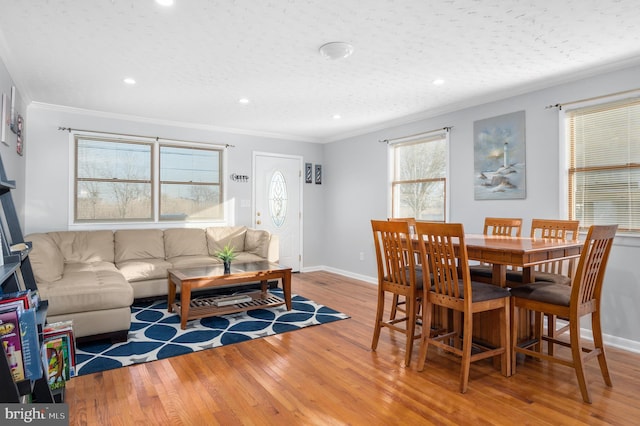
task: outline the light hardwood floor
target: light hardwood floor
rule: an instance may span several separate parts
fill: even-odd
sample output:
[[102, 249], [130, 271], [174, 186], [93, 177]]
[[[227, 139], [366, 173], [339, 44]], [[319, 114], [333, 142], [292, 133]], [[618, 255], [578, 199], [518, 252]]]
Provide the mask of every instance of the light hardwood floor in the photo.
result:
[[66, 396], [72, 425], [237, 425], [443, 425], [490, 424], [521, 425], [636, 424], [640, 418], [640, 355], [608, 347], [608, 360], [614, 386], [608, 389], [604, 384], [594, 359], [588, 364], [587, 373], [593, 404], [583, 404], [573, 371], [565, 367], [528, 359], [524, 364], [519, 363], [516, 375], [505, 379], [489, 360], [472, 364], [468, 393], [458, 393], [459, 362], [451, 356], [430, 348], [424, 372], [416, 372], [417, 344], [411, 366], [404, 368], [404, 337], [383, 329], [377, 352], [370, 351], [377, 291], [373, 285], [326, 272], [293, 274], [293, 292], [348, 314], [350, 319], [196, 353], [75, 378], [68, 382]]

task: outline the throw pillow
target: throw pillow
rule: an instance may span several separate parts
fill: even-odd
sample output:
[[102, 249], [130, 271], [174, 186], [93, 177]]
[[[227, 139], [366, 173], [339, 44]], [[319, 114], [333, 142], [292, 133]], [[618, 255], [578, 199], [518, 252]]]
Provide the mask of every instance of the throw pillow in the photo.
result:
[[263, 230], [247, 229], [246, 233], [245, 242], [245, 251], [256, 255], [262, 257], [266, 259], [268, 255], [269, 241], [269, 233]]
[[37, 233], [25, 236], [25, 241], [32, 241], [33, 247], [29, 256], [36, 282], [53, 282], [61, 279], [64, 267], [64, 258], [60, 250], [51, 237], [43, 233]]

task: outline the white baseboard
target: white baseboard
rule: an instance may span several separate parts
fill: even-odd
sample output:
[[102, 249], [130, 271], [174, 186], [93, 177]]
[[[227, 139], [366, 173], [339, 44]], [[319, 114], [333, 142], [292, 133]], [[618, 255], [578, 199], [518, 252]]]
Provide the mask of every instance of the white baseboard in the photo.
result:
[[[374, 285], [377, 284], [377, 278], [353, 273], [349, 271], [342, 270], [322, 265], [313, 267], [305, 268], [300, 272], [306, 272], [323, 271], [330, 272], [350, 278], [366, 282]], [[609, 346], [636, 353], [640, 353], [640, 342], [627, 339], [621, 337], [605, 334], [603, 336], [604, 343]], [[581, 337], [587, 340], [592, 340], [592, 334], [590, 329], [581, 328]], [[560, 325], [562, 321], [558, 321], [558, 325]]]

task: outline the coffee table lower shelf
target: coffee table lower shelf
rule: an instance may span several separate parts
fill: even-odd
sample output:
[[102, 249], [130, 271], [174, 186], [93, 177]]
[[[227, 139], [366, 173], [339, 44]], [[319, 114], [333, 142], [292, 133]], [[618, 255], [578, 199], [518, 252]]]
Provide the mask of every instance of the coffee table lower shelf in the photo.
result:
[[[243, 293], [243, 295], [250, 296], [253, 300], [226, 306], [215, 306], [212, 301], [215, 297], [203, 297], [194, 299], [190, 301], [187, 321], [190, 320], [233, 313], [279, 306], [285, 304], [285, 300], [268, 292], [264, 293], [261, 291]], [[173, 311], [178, 313], [182, 320], [182, 311], [180, 302], [178, 301], [172, 304]]]

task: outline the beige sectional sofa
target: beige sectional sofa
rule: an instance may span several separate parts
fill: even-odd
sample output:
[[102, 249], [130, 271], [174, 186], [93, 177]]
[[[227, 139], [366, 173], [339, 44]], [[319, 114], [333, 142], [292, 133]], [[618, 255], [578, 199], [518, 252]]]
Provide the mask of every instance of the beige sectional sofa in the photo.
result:
[[233, 263], [242, 263], [261, 260], [279, 261], [278, 237], [265, 231], [238, 226], [231, 227], [185, 228], [160, 230], [154, 229], [79, 231], [67, 231], [36, 233], [25, 236], [25, 240], [33, 243], [30, 259], [41, 298], [49, 301], [48, 322], [73, 319], [76, 337], [108, 337], [114, 340], [124, 340], [130, 325], [130, 305], [136, 299], [167, 295], [167, 269], [222, 263], [214, 254], [228, 244], [234, 247], [238, 255]]

